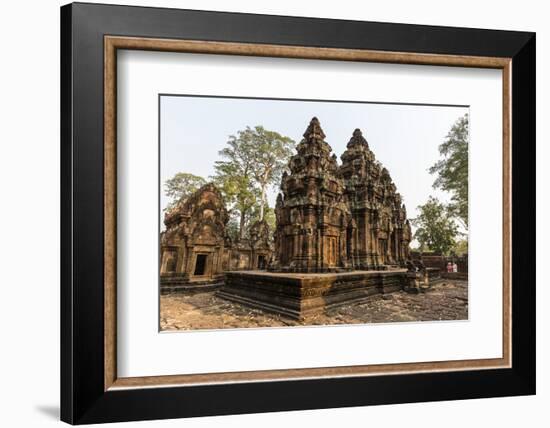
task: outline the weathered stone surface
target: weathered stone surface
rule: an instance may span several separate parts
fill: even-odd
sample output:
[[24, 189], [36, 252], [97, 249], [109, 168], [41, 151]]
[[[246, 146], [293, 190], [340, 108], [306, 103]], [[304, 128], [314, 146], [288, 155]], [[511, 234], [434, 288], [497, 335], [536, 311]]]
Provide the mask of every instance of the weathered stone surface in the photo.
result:
[[440, 269], [442, 273], [447, 272], [448, 263], [457, 264], [457, 273], [463, 273], [466, 278], [468, 273], [468, 254], [459, 256], [453, 255], [446, 256], [432, 252], [423, 252], [411, 251], [411, 260], [421, 260], [426, 267], [432, 267]]
[[441, 278], [453, 280], [453, 279], [467, 281], [468, 279], [468, 272], [442, 272], [441, 274]]
[[[409, 248], [411, 229], [404, 204], [388, 171], [375, 158], [360, 130], [354, 131], [339, 166], [317, 118], [313, 118], [289, 163], [290, 174], [284, 173], [275, 209], [276, 225], [273, 242], [268, 225], [264, 220], [251, 225], [246, 238], [232, 243], [226, 235], [227, 212], [220, 193], [212, 184], [206, 185], [165, 216], [166, 231], [161, 235], [161, 286], [163, 294], [184, 290], [189, 292], [218, 290], [218, 297], [297, 320], [316, 319], [327, 316], [335, 307], [346, 306], [353, 315], [368, 297], [384, 302], [394, 302], [387, 294], [405, 290], [424, 295], [441, 282], [440, 269], [426, 268], [422, 261], [412, 260]], [[220, 303], [219, 308], [231, 307]], [[269, 266], [269, 272], [261, 271]]]
[[272, 244], [269, 227], [265, 221], [257, 221], [249, 227], [249, 238], [232, 244], [226, 233], [228, 214], [221, 193], [212, 183], [204, 186], [165, 214], [166, 229], [161, 235], [161, 263], [160, 267], [161, 293], [210, 291], [220, 288], [223, 283], [223, 272], [227, 270], [254, 269], [265, 269], [271, 258]]
[[164, 292], [189, 289], [196, 289], [199, 285], [213, 286], [223, 281], [223, 265], [226, 241], [225, 227], [228, 220], [228, 214], [220, 193], [213, 184], [207, 184], [200, 189], [187, 199], [165, 214], [166, 231], [161, 236], [161, 288]]
[[161, 305], [160, 324], [162, 330], [184, 330], [207, 329], [277, 327], [315, 325], [358, 324], [375, 323], [432, 321], [447, 320], [468, 320], [468, 286], [466, 281], [443, 280], [422, 294], [411, 294], [401, 291], [389, 294], [377, 294], [361, 302], [346, 304], [330, 307], [323, 312], [304, 320], [298, 320], [217, 297], [215, 293], [183, 294], [171, 294], [161, 296]]
[[407, 280], [405, 285], [404, 290], [411, 293], [417, 293], [426, 291], [436, 284], [437, 284], [442, 280], [442, 276], [440, 271], [436, 268], [423, 268], [418, 270], [409, 270], [407, 273]]
[[360, 130], [355, 130], [342, 157], [342, 165], [338, 166], [336, 158], [325, 139], [325, 135], [317, 118], [313, 118], [304, 134], [304, 138], [297, 147], [297, 154], [292, 157], [289, 163], [290, 174], [283, 174], [281, 188], [275, 208], [277, 223], [275, 235], [275, 255], [270, 270], [276, 271], [309, 273], [354, 270], [380, 270], [392, 265], [403, 267], [410, 258], [409, 245], [411, 238], [411, 228], [401, 196], [397, 191], [388, 171], [375, 158]]
[[296, 319], [305, 319], [323, 312], [328, 308], [353, 301], [357, 302], [377, 293], [385, 293], [400, 290], [405, 286], [406, 276], [406, 269], [380, 271], [356, 271], [352, 272], [305, 274], [301, 273], [281, 273], [256, 271], [226, 272], [224, 285], [218, 293], [220, 297]]
[[411, 240], [411, 228], [401, 196], [397, 191], [388, 170], [381, 165], [376, 159], [360, 129], [356, 129], [347, 145], [347, 150], [341, 155], [342, 163], [339, 169], [339, 175], [343, 178], [345, 186], [345, 195], [349, 205], [353, 221], [352, 231], [348, 245], [351, 253], [352, 265], [357, 269], [378, 269], [387, 265], [394, 265], [405, 266], [406, 261], [410, 259], [409, 244]]
[[297, 154], [291, 158], [289, 164], [290, 174], [284, 173], [281, 182], [281, 192], [278, 196], [275, 209], [276, 218], [275, 245], [274, 258], [269, 270], [287, 272], [335, 272], [348, 270], [352, 268], [346, 244], [347, 234], [351, 233], [351, 215], [344, 196], [344, 184], [338, 173], [337, 159], [328, 143], [324, 141], [325, 135], [317, 118], [314, 117], [303, 135], [303, 140], [297, 145]]
[[[399, 291], [410, 285], [405, 267], [410, 256], [409, 249], [411, 231], [404, 206], [388, 171], [377, 162], [360, 130], [356, 129], [342, 157], [343, 164], [339, 166], [317, 118], [313, 117], [289, 163], [290, 174], [283, 173], [275, 210], [276, 222], [274, 257], [269, 268], [270, 274], [258, 272], [227, 272], [219, 296], [297, 319], [304, 319], [322, 312], [328, 307], [349, 302], [356, 302], [374, 294]], [[425, 270], [426, 283], [429, 275]]]
[[229, 257], [228, 270], [265, 270], [271, 261], [273, 250], [273, 241], [271, 232], [269, 226], [265, 220], [253, 222], [248, 229], [248, 238], [245, 238], [240, 241], [233, 243], [229, 246]]

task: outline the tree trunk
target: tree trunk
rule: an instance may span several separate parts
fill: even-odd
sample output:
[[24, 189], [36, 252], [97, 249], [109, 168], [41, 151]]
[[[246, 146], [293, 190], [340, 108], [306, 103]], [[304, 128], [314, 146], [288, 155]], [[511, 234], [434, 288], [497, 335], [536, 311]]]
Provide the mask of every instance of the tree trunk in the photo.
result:
[[244, 211], [241, 211], [240, 216], [239, 235], [239, 240], [242, 240], [244, 237], [245, 222], [246, 216]]
[[261, 189], [260, 211], [260, 220], [261, 222], [264, 218], [264, 210], [266, 194], [266, 189], [264, 184]]

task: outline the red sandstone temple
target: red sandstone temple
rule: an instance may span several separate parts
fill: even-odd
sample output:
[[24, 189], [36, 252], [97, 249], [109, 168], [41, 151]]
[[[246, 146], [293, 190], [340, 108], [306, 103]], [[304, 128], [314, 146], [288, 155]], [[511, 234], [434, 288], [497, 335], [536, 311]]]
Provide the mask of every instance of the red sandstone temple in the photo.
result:
[[275, 256], [270, 270], [289, 272], [337, 272], [355, 269], [368, 270], [385, 269], [389, 266], [404, 266], [409, 257], [409, 244], [411, 240], [411, 228], [406, 216], [406, 210], [387, 169], [380, 166], [359, 129], [355, 130], [342, 157], [343, 164], [339, 166], [317, 118], [313, 118], [304, 134], [304, 138], [297, 147], [297, 154], [292, 157], [289, 163], [290, 174], [284, 174], [276, 206], [277, 228], [275, 232]]
[[270, 260], [272, 251], [272, 241], [269, 227], [265, 221], [259, 221], [252, 224], [249, 229], [249, 237], [238, 242], [231, 242], [226, 232], [226, 226], [229, 218], [221, 192], [210, 182], [198, 190], [186, 200], [180, 202], [172, 209], [165, 214], [164, 222], [166, 227], [160, 238], [161, 255], [160, 260], [161, 291], [164, 293], [182, 291], [211, 291], [218, 288], [223, 284], [224, 272], [230, 270], [245, 270], [264, 269]]
[[293, 318], [302, 319], [319, 314], [327, 307], [359, 301], [377, 293], [385, 293], [411, 288], [417, 292], [428, 284], [428, 279], [438, 275], [438, 269], [407, 270], [412, 265], [410, 254], [411, 229], [401, 197], [387, 170], [375, 158], [360, 130], [355, 129], [339, 164], [318, 121], [314, 116], [307, 128], [294, 156], [289, 160], [289, 173], [283, 174], [275, 208], [276, 224], [273, 239], [266, 223], [260, 222], [251, 226], [248, 240], [231, 243], [226, 234], [228, 216], [221, 194], [212, 184], [206, 185], [165, 215], [166, 230], [161, 236], [161, 292], [216, 290], [219, 297]]

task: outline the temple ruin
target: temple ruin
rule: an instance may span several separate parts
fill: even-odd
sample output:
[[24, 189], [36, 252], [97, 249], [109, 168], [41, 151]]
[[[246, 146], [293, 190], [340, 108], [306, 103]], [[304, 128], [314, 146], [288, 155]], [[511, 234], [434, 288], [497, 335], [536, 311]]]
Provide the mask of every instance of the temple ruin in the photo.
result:
[[248, 228], [248, 237], [242, 239], [229, 246], [229, 270], [263, 270], [267, 268], [271, 261], [273, 250], [273, 242], [269, 226], [265, 220], [260, 220], [251, 224]]
[[227, 235], [228, 213], [221, 194], [213, 184], [207, 184], [166, 213], [164, 221], [166, 229], [161, 235], [161, 292], [218, 290], [217, 295], [223, 298], [297, 319], [304, 319], [324, 311], [327, 307], [359, 301], [377, 293], [387, 293], [404, 289], [420, 292], [440, 273], [437, 269], [425, 269], [412, 262], [409, 247], [412, 236], [406, 209], [388, 170], [379, 163], [359, 128], [354, 131], [339, 164], [317, 119], [313, 117], [289, 162], [288, 171], [283, 174], [275, 208], [276, 228], [273, 234], [264, 220], [251, 224], [242, 239], [232, 242]]
[[410, 224], [407, 218], [406, 209], [387, 169], [381, 166], [370, 149], [360, 129], [356, 129], [347, 145], [347, 149], [341, 156], [342, 164], [339, 169], [339, 176], [343, 178], [345, 185], [345, 194], [353, 220], [353, 227], [348, 245], [350, 249], [352, 262], [355, 269], [372, 270], [383, 269], [388, 266], [405, 266], [406, 261], [410, 259], [409, 246], [412, 234]]
[[344, 191], [344, 183], [339, 174], [336, 157], [328, 143], [324, 142], [325, 136], [317, 118], [313, 118], [304, 134], [304, 139], [297, 145], [297, 154], [291, 158], [289, 164], [290, 174], [283, 174], [280, 193], [277, 199], [276, 207], [275, 258], [269, 270], [275, 271], [312, 273], [317, 272], [338, 272], [352, 269], [352, 261], [347, 243], [348, 237], [352, 237], [354, 227]]
[[228, 214], [221, 195], [214, 185], [208, 183], [185, 200], [180, 202], [165, 214], [164, 222], [167, 229], [161, 234], [161, 251], [161, 289], [175, 291], [184, 288], [194, 288], [198, 287], [211, 288], [223, 283], [224, 264], [227, 240], [225, 230], [228, 219]]
[[267, 272], [252, 271], [226, 272], [224, 284], [218, 295], [227, 299], [299, 319], [313, 316], [329, 306], [358, 301], [374, 294], [396, 291], [410, 285], [410, 275], [406, 267], [410, 257], [411, 228], [406, 216], [406, 209], [388, 171], [377, 162], [360, 130], [355, 130], [342, 157], [342, 165], [339, 166], [317, 118], [313, 117], [307, 128], [294, 156], [289, 160], [289, 173], [283, 174], [275, 209], [276, 218], [275, 245], [273, 260]]
[[304, 134], [304, 138], [297, 147], [297, 154], [292, 157], [289, 163], [290, 174], [283, 174], [281, 188], [275, 208], [277, 223], [275, 235], [275, 258], [269, 270], [275, 271], [312, 273], [317, 272], [340, 272], [352, 270], [384, 270], [390, 267], [403, 267], [410, 258], [409, 245], [411, 238], [411, 228], [406, 216], [406, 209], [387, 169], [382, 167], [376, 160], [360, 130], [355, 130], [342, 157], [342, 166], [338, 165], [317, 118], [313, 118]]
[[268, 223], [262, 220], [254, 222], [248, 229], [248, 237], [233, 243], [227, 235], [227, 224], [229, 217], [222, 195], [214, 185], [210, 183], [202, 187], [185, 200], [179, 202], [165, 214], [164, 223], [167, 229], [161, 233], [160, 246], [160, 280], [162, 293], [179, 292], [211, 291], [220, 288], [223, 283], [225, 271], [252, 270], [266, 269], [271, 260], [273, 246]]

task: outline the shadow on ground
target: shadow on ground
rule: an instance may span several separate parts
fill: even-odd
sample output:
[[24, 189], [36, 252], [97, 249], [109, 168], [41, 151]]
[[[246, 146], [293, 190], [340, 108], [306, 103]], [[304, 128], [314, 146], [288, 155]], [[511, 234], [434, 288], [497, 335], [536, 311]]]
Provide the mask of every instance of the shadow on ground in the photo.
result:
[[57, 420], [61, 419], [60, 418], [60, 411], [59, 406], [55, 405], [39, 405], [35, 407], [38, 411], [48, 417]]

